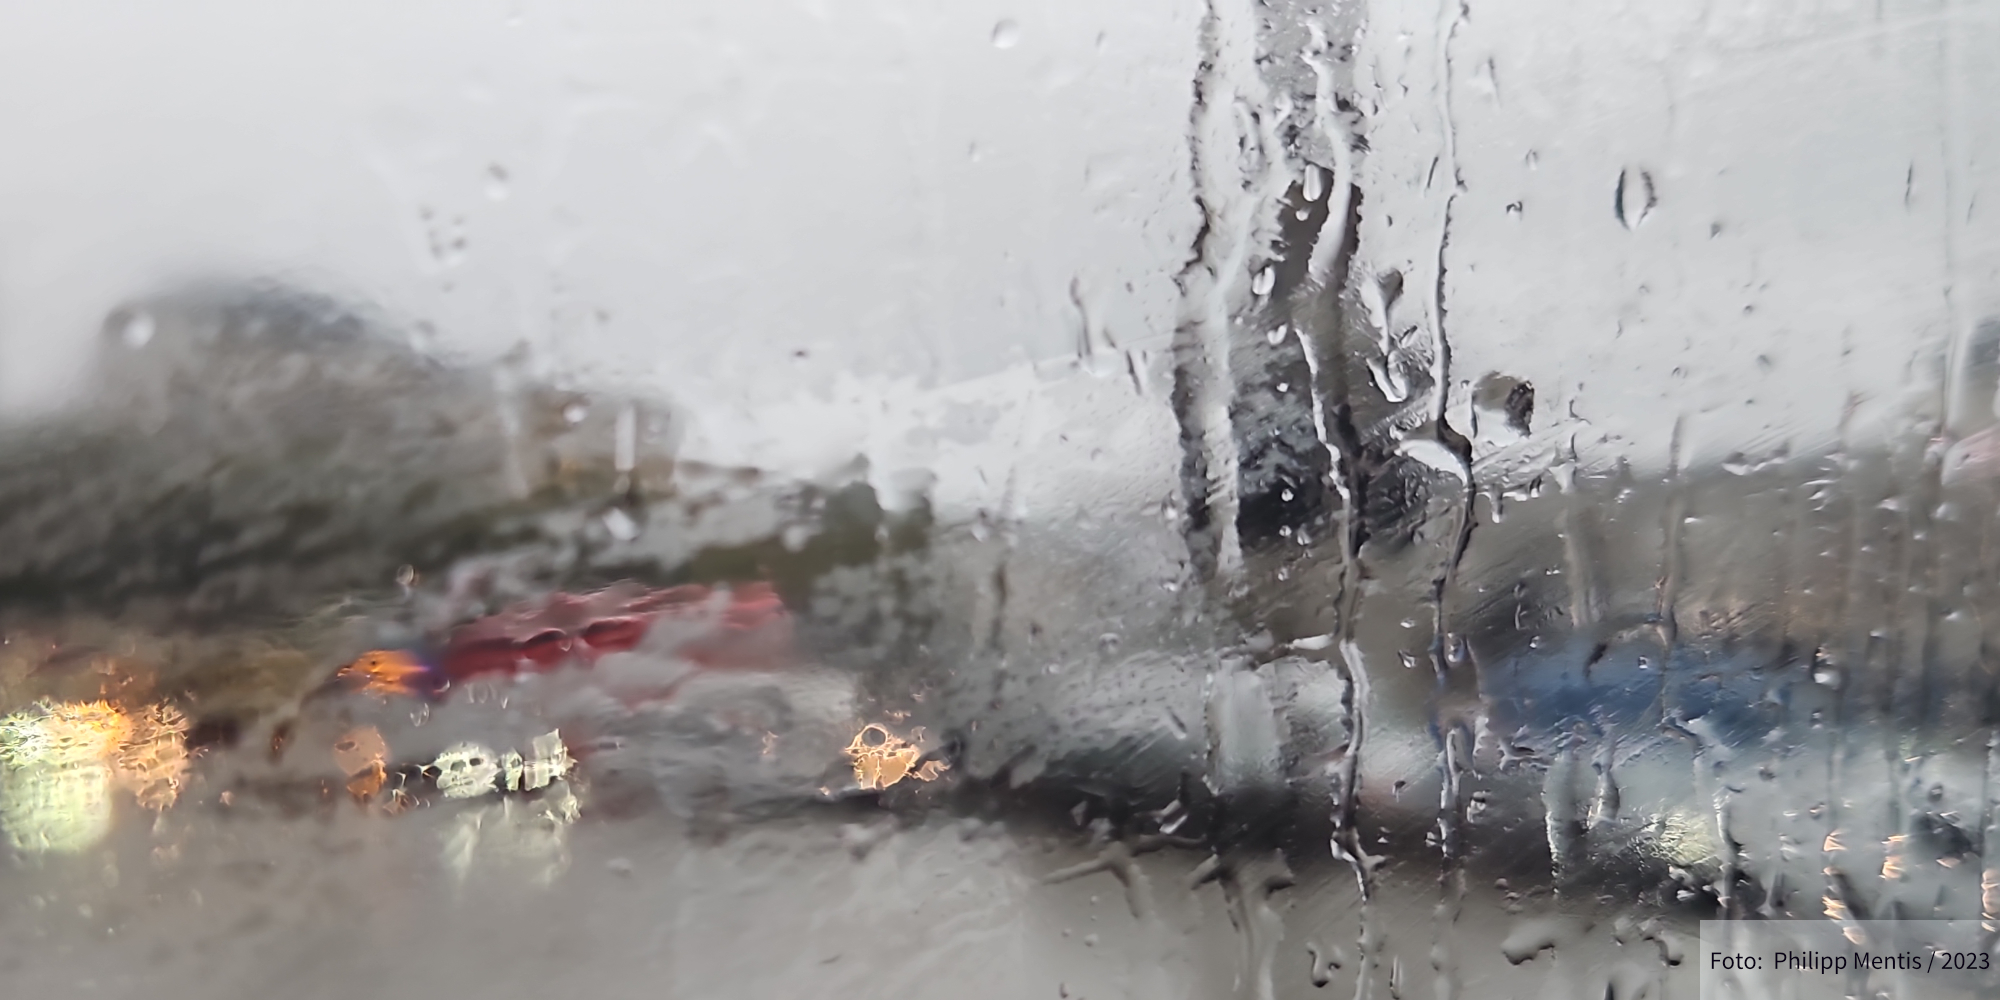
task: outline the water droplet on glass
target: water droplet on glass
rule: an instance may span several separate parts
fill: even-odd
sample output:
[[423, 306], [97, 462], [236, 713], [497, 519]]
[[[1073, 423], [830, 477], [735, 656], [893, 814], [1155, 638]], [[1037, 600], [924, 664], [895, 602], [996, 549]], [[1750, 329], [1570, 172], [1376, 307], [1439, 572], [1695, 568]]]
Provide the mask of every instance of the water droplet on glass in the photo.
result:
[[639, 536], [639, 527], [635, 520], [622, 509], [613, 508], [604, 514], [602, 519], [607, 531], [618, 541], [630, 541]]
[[991, 36], [992, 45], [1000, 49], [1010, 49], [1018, 44], [1020, 37], [1020, 29], [1018, 23], [1011, 19], [1003, 19], [994, 26]]
[[1317, 202], [1324, 196], [1326, 183], [1325, 171], [1316, 166], [1308, 166], [1305, 171], [1302, 186], [1303, 197], [1310, 202]]
[[1258, 296], [1268, 295], [1274, 286], [1275, 282], [1275, 268], [1268, 265], [1257, 272], [1252, 283], [1252, 293]]
[[127, 347], [135, 349], [144, 347], [153, 337], [156, 331], [156, 324], [151, 315], [145, 312], [135, 312], [126, 321], [121, 331], [121, 339]]
[[1583, 935], [1584, 927], [1582, 922], [1573, 918], [1553, 916], [1541, 916], [1518, 920], [1501, 942], [1501, 953], [1510, 964], [1519, 965], [1534, 958], [1543, 951], [1558, 952], [1562, 946], [1572, 944]]
[[802, 552], [810, 541], [813, 533], [810, 525], [794, 523], [786, 526], [781, 533], [781, 542], [786, 551], [794, 553]]
[[1310, 980], [1315, 987], [1324, 987], [1332, 981], [1334, 971], [1340, 968], [1345, 962], [1345, 955], [1339, 947], [1323, 949], [1318, 944], [1309, 944], [1307, 948], [1310, 961]]
[[584, 404], [579, 402], [567, 405], [562, 411], [562, 418], [571, 425], [580, 424], [588, 415], [588, 407]]
[[629, 474], [636, 466], [637, 436], [637, 418], [636, 409], [630, 404], [619, 411], [614, 432], [614, 467], [620, 474]]
[[1628, 230], [1634, 230], [1646, 221], [1657, 204], [1657, 198], [1653, 180], [1648, 172], [1629, 169], [1620, 172], [1614, 191], [1614, 213], [1620, 224]]
[[1393, 355], [1383, 359], [1370, 358], [1365, 361], [1372, 380], [1387, 401], [1400, 404], [1409, 398], [1410, 391], [1407, 378], [1402, 370], [1397, 358]]
[[503, 201], [508, 197], [509, 193], [508, 183], [509, 177], [505, 168], [497, 164], [488, 166], [485, 193], [490, 200], [497, 201]]

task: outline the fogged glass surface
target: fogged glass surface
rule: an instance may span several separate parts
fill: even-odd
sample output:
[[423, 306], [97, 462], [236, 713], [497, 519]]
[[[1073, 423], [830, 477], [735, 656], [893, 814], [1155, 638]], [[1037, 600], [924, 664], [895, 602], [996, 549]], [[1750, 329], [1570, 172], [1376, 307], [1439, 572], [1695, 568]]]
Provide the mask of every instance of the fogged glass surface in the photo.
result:
[[827, 997], [1695, 997], [1701, 920], [2000, 921], [1995, 771], [2000, 389], [2000, 3], [1776, 3], [869, 2], [274, 5], [212, 0], [141, 8], [93, 2], [0, 9], [0, 847], [0, 991], [11, 997]]

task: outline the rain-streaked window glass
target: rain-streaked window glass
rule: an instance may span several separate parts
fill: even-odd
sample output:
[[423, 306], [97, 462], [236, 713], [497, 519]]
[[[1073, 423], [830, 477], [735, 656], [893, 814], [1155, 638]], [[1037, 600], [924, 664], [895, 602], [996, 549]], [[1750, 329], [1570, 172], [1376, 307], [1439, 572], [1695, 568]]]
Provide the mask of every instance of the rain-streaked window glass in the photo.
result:
[[[1753, 3], [1314, 0], [871, 0], [137, 5], [78, 0], [0, 8], [0, 951], [0, 996], [23, 997], [1291, 998], [1993, 996], [2000, 899], [2000, 3], [1984, 0]], [[1764, 966], [1775, 921], [1799, 921], [1800, 960]]]

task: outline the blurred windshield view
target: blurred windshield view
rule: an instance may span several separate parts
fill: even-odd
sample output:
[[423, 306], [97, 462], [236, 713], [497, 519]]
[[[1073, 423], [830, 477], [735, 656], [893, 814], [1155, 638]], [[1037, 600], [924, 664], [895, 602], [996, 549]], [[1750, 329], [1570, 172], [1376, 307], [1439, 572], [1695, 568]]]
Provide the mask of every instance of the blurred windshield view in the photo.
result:
[[[1691, 1000], [1708, 996], [1703, 920], [1824, 922], [1858, 947], [1910, 921], [1954, 920], [1920, 946], [1991, 959], [2000, 928], [2000, 350], [2000, 1], [1735, 4], [1054, 0], [276, 5], [220, 0], [140, 7], [83, 0], [0, 11], [0, 995], [11, 998], [822, 997]], [[1807, 978], [1731, 973], [1716, 997], [1993, 996], [2000, 975], [1976, 964], [1942, 978], [1893, 966]]]

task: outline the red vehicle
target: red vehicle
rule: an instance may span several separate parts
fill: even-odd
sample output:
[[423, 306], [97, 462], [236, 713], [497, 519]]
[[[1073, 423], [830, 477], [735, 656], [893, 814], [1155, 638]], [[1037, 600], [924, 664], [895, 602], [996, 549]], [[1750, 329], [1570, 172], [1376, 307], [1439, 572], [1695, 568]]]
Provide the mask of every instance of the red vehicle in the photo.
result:
[[605, 655], [648, 648], [707, 669], [778, 667], [790, 657], [793, 643], [792, 617], [768, 583], [752, 582], [717, 588], [691, 584], [661, 589], [621, 583], [589, 594], [555, 593], [455, 627], [431, 650], [372, 650], [344, 668], [340, 675], [376, 693], [439, 697], [454, 684], [477, 678], [530, 671], [548, 671], [572, 664], [590, 665]]

